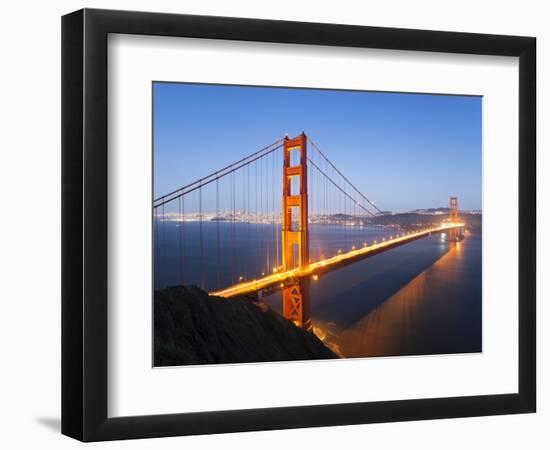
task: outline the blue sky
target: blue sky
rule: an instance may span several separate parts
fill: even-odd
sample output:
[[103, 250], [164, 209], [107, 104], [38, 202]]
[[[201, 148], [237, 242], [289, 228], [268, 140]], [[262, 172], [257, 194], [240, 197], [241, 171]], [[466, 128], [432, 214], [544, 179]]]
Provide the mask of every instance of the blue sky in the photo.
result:
[[249, 154], [287, 134], [292, 137], [304, 131], [348, 178], [382, 209], [397, 212], [420, 208], [446, 206], [450, 195], [458, 195], [460, 209], [481, 209], [481, 160], [482, 150], [481, 97], [278, 88], [166, 83], [153, 83], [154, 107], [154, 198], [212, 172]]

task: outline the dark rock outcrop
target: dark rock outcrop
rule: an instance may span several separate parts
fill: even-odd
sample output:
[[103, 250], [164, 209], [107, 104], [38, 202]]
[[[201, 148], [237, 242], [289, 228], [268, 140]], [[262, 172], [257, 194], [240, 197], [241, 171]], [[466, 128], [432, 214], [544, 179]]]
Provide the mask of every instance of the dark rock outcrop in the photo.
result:
[[154, 366], [167, 366], [197, 364], [237, 363], [254, 362], [323, 359], [338, 357], [330, 350], [312, 333], [299, 328], [270, 309], [263, 303], [259, 304], [248, 298], [225, 299], [217, 297], [211, 297], [196, 286], [179, 286], [155, 291], [154, 302]]

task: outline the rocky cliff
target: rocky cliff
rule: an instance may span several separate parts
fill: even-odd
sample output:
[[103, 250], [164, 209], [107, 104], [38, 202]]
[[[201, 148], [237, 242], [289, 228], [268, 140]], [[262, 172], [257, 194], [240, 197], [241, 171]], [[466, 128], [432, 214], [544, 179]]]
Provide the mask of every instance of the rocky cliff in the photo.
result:
[[238, 363], [253, 362], [324, 359], [338, 357], [330, 350], [312, 333], [299, 328], [270, 309], [263, 303], [256, 302], [249, 298], [224, 299], [217, 297], [211, 297], [196, 286], [179, 286], [155, 291], [154, 302], [154, 358], [155, 366], [166, 366], [196, 364]]

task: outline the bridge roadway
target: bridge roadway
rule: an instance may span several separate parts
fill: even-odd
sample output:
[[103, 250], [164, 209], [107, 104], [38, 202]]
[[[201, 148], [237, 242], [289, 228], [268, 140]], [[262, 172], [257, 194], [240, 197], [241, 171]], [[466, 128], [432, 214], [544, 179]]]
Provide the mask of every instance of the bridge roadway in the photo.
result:
[[322, 273], [334, 270], [345, 265], [367, 258], [432, 234], [446, 231], [455, 228], [457, 229], [465, 227], [463, 223], [456, 223], [454, 224], [443, 224], [437, 227], [427, 228], [418, 231], [399, 234], [395, 237], [388, 239], [381, 240], [372, 244], [355, 249], [345, 253], [340, 253], [332, 257], [309, 264], [308, 268], [304, 270], [297, 269], [281, 272], [276, 272], [261, 278], [242, 282], [217, 291], [211, 292], [208, 294], [227, 298], [283, 286], [287, 281], [309, 276], [315, 277]]

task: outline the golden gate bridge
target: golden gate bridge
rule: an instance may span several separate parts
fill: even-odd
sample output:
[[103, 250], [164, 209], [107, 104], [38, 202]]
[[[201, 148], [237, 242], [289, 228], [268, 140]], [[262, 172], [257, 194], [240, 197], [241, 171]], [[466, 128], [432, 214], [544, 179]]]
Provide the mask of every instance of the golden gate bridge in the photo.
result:
[[[344, 175], [307, 135], [303, 133], [292, 139], [287, 136], [241, 159], [191, 183], [153, 200], [154, 222], [155, 288], [170, 284], [198, 284], [212, 295], [228, 298], [246, 294], [262, 295], [278, 289], [282, 290], [283, 316], [303, 328], [310, 329], [309, 306], [309, 285], [327, 272], [436, 233], [448, 232], [450, 241], [457, 241], [464, 224], [459, 222], [457, 197], [450, 197], [448, 219], [435, 226], [417, 228], [411, 231], [400, 231], [372, 239], [372, 229], [367, 226], [375, 216], [384, 213]], [[171, 280], [163, 280], [167, 264], [172, 268]]]

